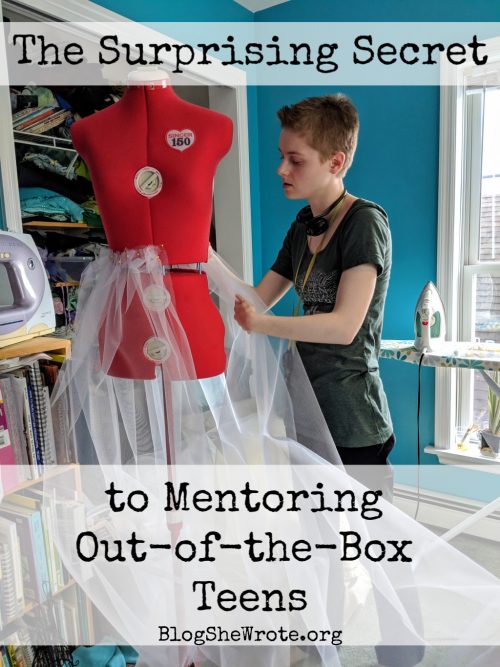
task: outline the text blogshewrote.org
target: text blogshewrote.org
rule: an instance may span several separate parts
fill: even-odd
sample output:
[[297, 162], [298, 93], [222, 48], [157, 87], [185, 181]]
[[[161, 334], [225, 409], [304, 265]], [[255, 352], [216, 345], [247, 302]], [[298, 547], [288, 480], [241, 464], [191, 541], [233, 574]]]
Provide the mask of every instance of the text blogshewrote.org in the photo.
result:
[[264, 642], [269, 643], [281, 643], [285, 644], [298, 642], [317, 643], [327, 643], [338, 646], [342, 644], [342, 630], [309, 630], [301, 632], [280, 627], [275, 630], [265, 630], [256, 628], [252, 626], [243, 626], [238, 630], [227, 631], [220, 626], [208, 626], [204, 629], [192, 630], [188, 629], [182, 630], [175, 626], [159, 625], [159, 642], [165, 642], [201, 645], [208, 643], [243, 643], [252, 644]]

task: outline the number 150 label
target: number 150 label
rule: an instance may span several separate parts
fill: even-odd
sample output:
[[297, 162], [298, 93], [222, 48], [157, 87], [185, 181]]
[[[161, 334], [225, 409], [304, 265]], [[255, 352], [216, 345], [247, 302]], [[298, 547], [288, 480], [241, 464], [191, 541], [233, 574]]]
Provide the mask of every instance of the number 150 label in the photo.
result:
[[195, 140], [195, 135], [193, 131], [189, 129], [182, 130], [171, 130], [167, 132], [166, 136], [166, 140], [169, 146], [179, 151], [183, 151], [190, 147], [194, 144]]

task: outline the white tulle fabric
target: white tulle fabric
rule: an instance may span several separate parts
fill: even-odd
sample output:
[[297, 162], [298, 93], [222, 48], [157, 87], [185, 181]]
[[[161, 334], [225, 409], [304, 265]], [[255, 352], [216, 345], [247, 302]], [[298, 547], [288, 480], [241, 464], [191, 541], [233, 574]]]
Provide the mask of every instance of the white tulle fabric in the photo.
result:
[[256, 463], [282, 463], [289, 454], [289, 439], [302, 442], [313, 452], [333, 463], [341, 462], [297, 354], [287, 355], [287, 373], [293, 372], [294, 382], [287, 387], [282, 362], [286, 347], [282, 342], [273, 347], [265, 336], [246, 336], [232, 319], [235, 289], [262, 308], [251, 289], [233, 275], [213, 251], [204, 269], [208, 276], [210, 288], [218, 301], [226, 324], [227, 369], [225, 375], [197, 381], [189, 345], [172, 301], [164, 311], [152, 310], [144, 306], [143, 316], [149, 320], [158, 337], [169, 342], [168, 363], [158, 364], [156, 380], [136, 381], [112, 377], [107, 374], [123, 338], [123, 328], [130, 325], [124, 314], [134, 298], [142, 295], [152, 284], [173, 293], [168, 272], [164, 275], [156, 248], [143, 248], [140, 253], [129, 251], [119, 254], [104, 250], [100, 258], [89, 266], [83, 277], [80, 291], [76, 338], [73, 344], [71, 360], [66, 364], [52, 401], [57, 413], [60, 400], [70, 405], [69, 436], [74, 438], [79, 462], [104, 464], [166, 463], [168, 441], [173, 464]]
[[[53, 409], [59, 423], [66, 414], [64, 449], [70, 436], [80, 463], [101, 465], [167, 465], [167, 447], [173, 464], [304, 466], [293, 470], [297, 485], [311, 486], [306, 467], [321, 465], [333, 488], [360, 488], [340, 465], [336, 449], [297, 353], [287, 350], [287, 343], [243, 332], [233, 320], [234, 297], [238, 292], [262, 309], [252, 290], [236, 277], [213, 251], [203, 269], [226, 326], [227, 369], [225, 375], [197, 381], [188, 343], [172, 302], [164, 311], [144, 310], [159, 337], [172, 342], [168, 366], [159, 363], [155, 380], [135, 381], [106, 375], [122, 337], [123, 307], [152, 283], [169, 289], [169, 275], [163, 271], [155, 248], [145, 248], [140, 252], [105, 252], [85, 270], [80, 290], [77, 329], [71, 360], [65, 364], [53, 396]], [[402, 644], [432, 643], [432, 637], [472, 637], [478, 644], [476, 630], [483, 623], [500, 629], [499, 581], [388, 503], [384, 506], [385, 524], [399, 540], [410, 539], [416, 546], [415, 562], [398, 570], [379, 563], [364, 562], [341, 571], [338, 560], [323, 558], [317, 566], [302, 570], [310, 590], [332, 590], [332, 598], [326, 601], [324, 615], [345, 622], [334, 592], [340, 581], [344, 587], [345, 611], [351, 622], [363, 613], [363, 605], [371, 588], [379, 596], [379, 614], [393, 627], [388, 639], [379, 640], [391, 645], [398, 634]], [[140, 665], [219, 665], [223, 667], [310, 665], [340, 665], [336, 646], [207, 646], [177, 648], [143, 647], [140, 651]], [[130, 569], [130, 591], [125, 592], [117, 580], [114, 584], [107, 569], [97, 570], [89, 581], [73, 561], [67, 568], [121, 636], [126, 638], [135, 624], [140, 623], [162, 592], [148, 590]], [[342, 527], [337, 517], [308, 515], [301, 537], [314, 544], [334, 537]], [[415, 600], [440, 599], [444, 595], [449, 613], [437, 613], [432, 620], [435, 632], [429, 630], [429, 621]], [[348, 518], [350, 529], [377, 539], [378, 527], [350, 514]], [[443, 650], [441, 664], [459, 665], [460, 648]], [[103, 351], [99, 346], [99, 332], [107, 315]], [[363, 637], [363, 625], [359, 625], [358, 637]], [[474, 659], [487, 654], [481, 648]], [[255, 585], [255, 574], [248, 574]]]

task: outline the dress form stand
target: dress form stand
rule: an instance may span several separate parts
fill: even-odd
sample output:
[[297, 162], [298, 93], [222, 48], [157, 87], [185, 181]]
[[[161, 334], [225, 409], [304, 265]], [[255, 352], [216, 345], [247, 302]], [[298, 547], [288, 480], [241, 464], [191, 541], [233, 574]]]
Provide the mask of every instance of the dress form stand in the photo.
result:
[[[89, 168], [109, 247], [120, 261], [151, 261], [150, 248], [155, 247], [160, 271], [154, 281], [147, 273], [136, 278], [141, 283], [130, 300], [126, 293], [115, 296], [99, 327], [99, 343], [102, 368], [108, 376], [127, 379], [136, 383], [137, 401], [146, 403], [144, 382], [162, 376], [167, 471], [170, 482], [175, 458], [174, 382], [208, 378], [220, 375], [225, 370], [224, 324], [210, 297], [206, 275], [198, 267], [208, 259], [209, 238], [212, 215], [213, 182], [217, 165], [231, 147], [232, 123], [229, 117], [184, 101], [175, 94], [164, 71], [154, 68], [142, 68], [130, 74], [126, 93], [120, 101], [104, 110], [75, 123], [72, 128], [73, 143]], [[167, 523], [173, 545], [178, 540], [182, 523]], [[169, 339], [164, 339], [155, 322], [167, 322], [171, 335]], [[169, 315], [170, 304], [175, 305], [175, 317]], [[117, 319], [121, 322], [117, 336]]]

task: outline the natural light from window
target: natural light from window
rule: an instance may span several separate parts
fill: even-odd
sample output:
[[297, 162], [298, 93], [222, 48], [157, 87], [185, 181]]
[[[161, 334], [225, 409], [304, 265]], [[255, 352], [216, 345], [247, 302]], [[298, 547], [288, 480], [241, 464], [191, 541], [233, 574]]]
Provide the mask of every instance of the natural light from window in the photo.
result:
[[[484, 92], [481, 191], [481, 203], [479, 233], [478, 258], [479, 263], [500, 262], [500, 89], [489, 89]], [[500, 344], [500, 276], [491, 274], [477, 274], [475, 285], [475, 338], [481, 341], [492, 341]], [[486, 420], [487, 387], [481, 376], [477, 372], [474, 376], [473, 409], [473, 422], [483, 425]]]

